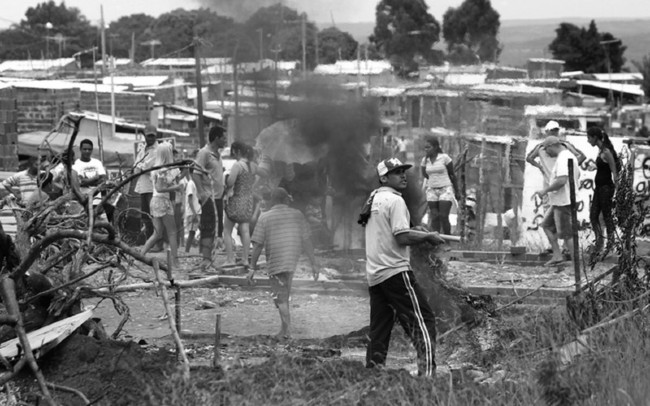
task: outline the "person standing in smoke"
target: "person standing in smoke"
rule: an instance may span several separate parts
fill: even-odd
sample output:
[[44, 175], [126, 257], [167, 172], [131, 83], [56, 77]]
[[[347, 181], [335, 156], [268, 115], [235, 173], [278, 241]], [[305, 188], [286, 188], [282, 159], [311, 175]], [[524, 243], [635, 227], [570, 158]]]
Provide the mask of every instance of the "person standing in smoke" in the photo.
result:
[[436, 337], [435, 316], [419, 286], [410, 265], [408, 246], [426, 242], [433, 244], [445, 243], [437, 232], [425, 232], [410, 228], [410, 214], [400, 192], [408, 187], [406, 172], [412, 165], [404, 164], [395, 157], [381, 162], [377, 165], [377, 172], [381, 186], [372, 192], [361, 213], [359, 223], [365, 227], [366, 247], [366, 271], [370, 297], [370, 341], [367, 348], [366, 367], [371, 368], [385, 364], [391, 333], [395, 320], [398, 320], [411, 340], [418, 354], [418, 375], [431, 376], [435, 373], [435, 343]]

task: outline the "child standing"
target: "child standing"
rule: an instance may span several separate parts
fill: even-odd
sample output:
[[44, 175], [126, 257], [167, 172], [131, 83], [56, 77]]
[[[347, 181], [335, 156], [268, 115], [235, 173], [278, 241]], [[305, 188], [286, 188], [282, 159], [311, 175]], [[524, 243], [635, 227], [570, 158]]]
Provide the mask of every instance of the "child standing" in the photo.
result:
[[186, 188], [185, 186], [184, 211], [185, 215], [184, 222], [184, 227], [188, 232], [188, 236], [185, 248], [185, 252], [188, 252], [193, 244], [196, 236], [197, 229], [198, 231], [201, 212], [201, 206], [198, 199], [196, 186], [192, 178], [193, 168], [190, 168], [188, 174]]

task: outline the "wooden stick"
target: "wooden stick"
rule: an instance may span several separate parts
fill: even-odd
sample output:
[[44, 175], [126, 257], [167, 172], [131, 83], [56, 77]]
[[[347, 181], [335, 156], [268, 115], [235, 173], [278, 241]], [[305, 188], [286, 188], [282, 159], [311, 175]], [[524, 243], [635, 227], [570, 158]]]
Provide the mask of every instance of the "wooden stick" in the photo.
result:
[[502, 165], [499, 165], [497, 184], [498, 192], [496, 209], [497, 213], [497, 250], [501, 251], [503, 247], [503, 222], [504, 194], [504, 187], [503, 176], [504, 174], [503, 165], [505, 165], [505, 161], [503, 159], [503, 152], [499, 146], [497, 157], [498, 161]]
[[214, 350], [214, 355], [212, 363], [213, 368], [217, 368], [219, 364], [220, 355], [219, 351], [220, 345], [221, 320], [221, 314], [217, 314], [216, 317], [215, 333]]
[[[156, 282], [144, 282], [134, 284], [117, 286], [113, 288], [106, 287], [92, 290], [94, 292], [102, 294], [111, 293], [130, 292], [138, 290], [155, 288]], [[216, 275], [200, 279], [192, 280], [182, 280], [174, 282], [175, 286], [181, 288], [189, 288], [204, 287], [209, 284], [219, 282], [221, 277]], [[169, 288], [173, 287], [169, 281], [163, 281], [159, 284]]]
[[190, 366], [189, 361], [185, 353], [183, 344], [181, 340], [174, 320], [170, 315], [172, 314], [168, 299], [166, 287], [161, 278], [159, 266], [157, 259], [153, 259], [153, 268], [156, 280], [161, 289], [161, 293], [163, 304], [168, 316], [167, 318], [171, 332], [183, 365], [183, 378], [185, 381], [189, 380], [190, 374]]
[[634, 315], [634, 314], [648, 310], [650, 307], [650, 303], [642, 308], [637, 308], [618, 317], [614, 319], [600, 323], [591, 327], [584, 329], [580, 334], [588, 334], [593, 332], [598, 329], [617, 323], [626, 319]]
[[15, 292], [15, 284], [13, 279], [5, 277], [0, 280], [0, 294], [8, 314], [15, 317], [17, 321], [14, 329], [22, 347], [26, 361], [32, 370], [38, 383], [42, 394], [47, 403], [52, 406], [58, 405], [51, 396], [48, 389], [43, 375], [39, 368], [34, 356], [25, 330], [23, 324], [22, 316], [20, 312]]
[[506, 304], [495, 309], [495, 313], [503, 310], [513, 305], [530, 296], [531, 296], [547, 285], [543, 284], [539, 286], [539, 287], [532, 291]]
[[[174, 290], [175, 302], [175, 312], [174, 316], [175, 316], [176, 327], [178, 331], [182, 331], [181, 324], [181, 306], [180, 287], [176, 285], [173, 275], [172, 265], [173, 261], [172, 254], [170, 249], [167, 249], [167, 259], [168, 265], [167, 274], [170, 285]], [[168, 316], [171, 317], [170, 313]]]
[[89, 405], [90, 403], [89, 399], [80, 391], [76, 389], [69, 387], [52, 383], [46, 381], [46, 385], [50, 388], [54, 390], [57, 390], [74, 394], [81, 398], [84, 403], [84, 405]]
[[579, 253], [580, 250], [579, 245], [578, 225], [577, 214], [576, 193], [574, 167], [573, 168], [574, 160], [569, 158], [568, 163], [568, 178], [570, 190], [571, 223], [572, 223], [573, 254], [573, 258], [575, 279], [575, 288], [576, 292], [580, 292], [581, 279], [581, 275]]

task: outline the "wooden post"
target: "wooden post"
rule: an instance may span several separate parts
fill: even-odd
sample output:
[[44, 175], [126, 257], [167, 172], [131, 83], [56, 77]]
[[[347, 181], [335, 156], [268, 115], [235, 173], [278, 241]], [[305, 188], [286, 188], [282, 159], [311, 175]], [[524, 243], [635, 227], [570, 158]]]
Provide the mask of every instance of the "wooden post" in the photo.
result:
[[[181, 331], [181, 296], [180, 287], [174, 281], [172, 269], [172, 256], [171, 251], [169, 248], [167, 251], [167, 276], [170, 283], [170, 288], [174, 289], [175, 299], [175, 309], [174, 315], [175, 317], [176, 327], [179, 332]], [[168, 315], [169, 318], [173, 315]]]
[[477, 222], [477, 236], [476, 243], [481, 245], [483, 238], [484, 225], [485, 217], [485, 212], [484, 208], [487, 202], [487, 194], [485, 193], [485, 162], [486, 138], [482, 137], [480, 153], [479, 180], [479, 189], [477, 192], [477, 204], [476, 208]]
[[581, 277], [579, 253], [579, 242], [577, 213], [576, 194], [575, 182], [574, 163], [574, 159], [569, 159], [568, 164], [568, 178], [570, 190], [571, 219], [572, 227], [573, 251], [573, 258], [575, 277], [575, 286], [576, 292], [580, 292], [580, 281]]
[[504, 187], [505, 183], [503, 178], [504, 174], [503, 166], [504, 162], [503, 157], [503, 152], [501, 149], [500, 145], [497, 153], [498, 157], [499, 168], [497, 180], [497, 185], [498, 193], [496, 205], [497, 217], [497, 250], [502, 252], [503, 244], [503, 219], [504, 195]]
[[460, 230], [461, 243], [464, 249], [467, 243], [466, 238], [467, 217], [466, 200], [467, 196], [466, 185], [466, 168], [468, 149], [466, 146], [461, 157], [461, 161], [459, 179], [460, 198], [459, 207], [459, 214], [460, 218], [458, 222]]
[[[196, 106], [198, 114], [197, 117], [198, 139], [200, 147], [204, 146], [206, 142], [203, 117], [203, 104], [202, 85], [201, 70], [200, 41], [198, 37], [193, 39], [193, 48], [195, 60], [196, 87], [197, 93], [197, 101]], [[224, 113], [222, 109], [222, 116]]]
[[213, 368], [215, 368], [219, 366], [219, 362], [220, 356], [219, 352], [220, 344], [220, 330], [221, 318], [221, 314], [217, 314], [216, 317], [215, 333], [214, 350], [214, 355], [212, 363]]
[[180, 338], [179, 331], [174, 321], [171, 316], [171, 308], [169, 304], [166, 287], [160, 275], [160, 271], [158, 262], [155, 258], [152, 262], [153, 264], [154, 275], [157, 283], [160, 289], [164, 307], [168, 316], [167, 318], [172, 336], [176, 345], [178, 359], [182, 362], [183, 370], [183, 379], [187, 382], [190, 377], [190, 369], [189, 360], [186, 355], [183, 344]]

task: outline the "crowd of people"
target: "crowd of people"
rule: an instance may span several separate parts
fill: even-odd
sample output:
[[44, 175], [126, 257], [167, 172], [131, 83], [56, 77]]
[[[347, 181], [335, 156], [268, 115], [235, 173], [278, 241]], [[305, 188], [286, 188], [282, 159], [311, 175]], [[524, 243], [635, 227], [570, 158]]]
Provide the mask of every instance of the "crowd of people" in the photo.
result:
[[[293, 276], [300, 256], [306, 253], [316, 279], [319, 272], [303, 202], [293, 204], [290, 193], [282, 183], [296, 174], [292, 165], [278, 165], [264, 155], [258, 157], [253, 147], [238, 140], [230, 146], [231, 157], [236, 160], [225, 177], [222, 152], [228, 143], [224, 127], [214, 126], [209, 130], [207, 143], [194, 154], [191, 164], [180, 160], [172, 144], [159, 140], [156, 127], [148, 125], [143, 130], [144, 145], [137, 154], [133, 168], [136, 177], [134, 190], [139, 195], [142, 227], [145, 238], [139, 242], [143, 254], [162, 250], [165, 244], [170, 248], [173, 268], [180, 267], [178, 248], [184, 245], [186, 253], [197, 243], [202, 260], [197, 270], [207, 276], [210, 269], [237, 263], [233, 235], [236, 228], [241, 243], [240, 263], [247, 272], [247, 278], [253, 284], [262, 251], [266, 256], [266, 270], [272, 286], [274, 302], [280, 314], [279, 338], [291, 337], [289, 301]], [[450, 213], [454, 205], [462, 204], [452, 157], [444, 152], [437, 138], [426, 137], [423, 144], [424, 156], [419, 162], [423, 193], [429, 213], [428, 227], [412, 224], [409, 211], [401, 193], [407, 186], [407, 144], [403, 137], [393, 146], [394, 157], [380, 161], [375, 170], [381, 186], [371, 193], [362, 210], [359, 221], [366, 229], [366, 273], [370, 296], [370, 327], [366, 363], [369, 368], [385, 364], [393, 323], [398, 320], [412, 340], [418, 355], [418, 367], [420, 375], [431, 376], [435, 370], [435, 317], [411, 269], [408, 246], [425, 242], [441, 245], [452, 232]], [[542, 225], [551, 246], [552, 258], [545, 264], [550, 266], [570, 259], [573, 234], [572, 230], [569, 170], [571, 161], [576, 191], [585, 154], [559, 136], [559, 125], [551, 120], [546, 127], [546, 137], [526, 156], [526, 161], [541, 172], [544, 180], [542, 188], [534, 194], [548, 206]], [[102, 162], [92, 157], [93, 142], [85, 138], [79, 144], [80, 158], [63, 154], [49, 172], [44, 170], [51, 163], [38, 157], [30, 157], [27, 168], [4, 180], [3, 186], [21, 205], [30, 206], [57, 194], [72, 192], [86, 198], [86, 206], [112, 223], [115, 209], [109, 204], [100, 205], [102, 188], [107, 181], [107, 172]], [[612, 143], [602, 129], [593, 126], [587, 133], [587, 141], [599, 151], [593, 167], [596, 173], [590, 217], [595, 237], [595, 250], [600, 251], [606, 244], [600, 217], [604, 219], [607, 236], [606, 252], [614, 245], [615, 225], [612, 213], [620, 164]], [[215, 266], [215, 250], [225, 252], [225, 261]], [[66, 163], [72, 164], [68, 178]], [[564, 251], [560, 245], [560, 240], [564, 240]]]
[[[133, 190], [138, 196], [142, 238], [136, 242], [142, 254], [162, 251], [166, 245], [171, 252], [172, 270], [182, 266], [178, 248], [184, 246], [187, 253], [197, 244], [202, 259], [195, 277], [207, 276], [229, 265], [240, 264], [250, 282], [254, 283], [260, 256], [265, 251], [267, 273], [272, 283], [274, 302], [280, 313], [281, 325], [278, 337], [283, 339], [291, 335], [289, 304], [291, 284], [300, 256], [305, 252], [312, 265], [312, 272], [317, 277], [318, 267], [314, 258], [309, 225], [303, 211], [297, 209], [289, 193], [281, 182], [291, 180], [291, 165], [279, 165], [263, 155], [259, 160], [253, 147], [238, 140], [230, 145], [231, 157], [236, 160], [226, 176], [222, 154], [227, 144], [227, 134], [222, 126], [214, 126], [209, 130], [207, 143], [193, 154], [193, 160], [181, 160], [172, 143], [160, 139], [156, 126], [146, 125], [143, 132], [144, 143], [135, 156], [133, 168]], [[102, 203], [102, 197], [110, 187], [106, 169], [101, 161], [93, 157], [94, 145], [90, 139], [82, 139], [78, 145], [80, 157], [76, 159], [66, 153], [49, 157], [34, 156], [28, 158], [25, 168], [3, 181], [4, 192], [19, 205], [29, 209], [67, 193], [73, 193], [78, 197], [68, 209], [78, 213], [84, 210], [108, 222], [114, 223], [115, 207], [109, 203]], [[241, 241], [241, 255], [236, 259], [235, 236]], [[218, 260], [221, 249], [225, 255], [225, 261]], [[67, 162], [71, 166], [68, 177]]]

